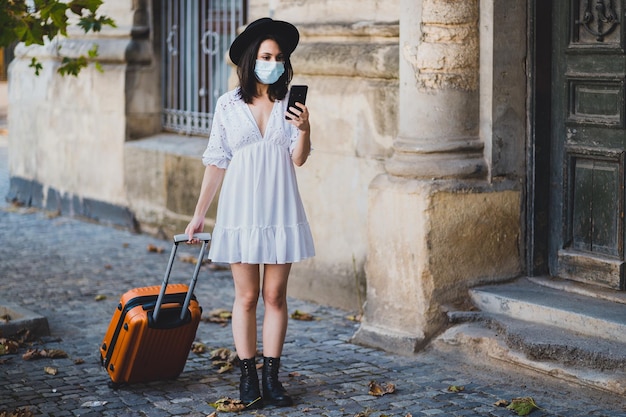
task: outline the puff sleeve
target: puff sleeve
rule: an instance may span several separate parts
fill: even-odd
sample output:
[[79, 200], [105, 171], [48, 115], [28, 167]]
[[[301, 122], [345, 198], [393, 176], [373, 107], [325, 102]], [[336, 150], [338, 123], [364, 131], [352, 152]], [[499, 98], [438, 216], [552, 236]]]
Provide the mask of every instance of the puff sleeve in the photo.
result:
[[211, 130], [207, 147], [202, 156], [202, 161], [205, 166], [214, 165], [225, 170], [228, 166], [232, 157], [232, 152], [228, 143], [227, 130], [224, 124], [224, 114], [225, 109], [222, 103], [222, 98], [220, 98], [217, 103], [215, 112], [213, 118]]

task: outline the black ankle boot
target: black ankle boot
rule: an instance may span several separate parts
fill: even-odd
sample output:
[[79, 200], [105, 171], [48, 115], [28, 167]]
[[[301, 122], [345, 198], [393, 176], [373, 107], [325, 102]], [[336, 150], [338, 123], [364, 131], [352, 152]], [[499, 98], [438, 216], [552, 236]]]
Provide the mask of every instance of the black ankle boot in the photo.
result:
[[240, 365], [241, 373], [239, 389], [240, 391], [240, 400], [245, 404], [247, 409], [258, 409], [263, 407], [263, 400], [260, 393], [258, 377], [255, 358], [240, 360]]
[[280, 358], [276, 358], [264, 357], [264, 363], [262, 371], [262, 378], [263, 398], [266, 404], [269, 404], [279, 406], [289, 406], [293, 405], [293, 401], [277, 378], [280, 364]]

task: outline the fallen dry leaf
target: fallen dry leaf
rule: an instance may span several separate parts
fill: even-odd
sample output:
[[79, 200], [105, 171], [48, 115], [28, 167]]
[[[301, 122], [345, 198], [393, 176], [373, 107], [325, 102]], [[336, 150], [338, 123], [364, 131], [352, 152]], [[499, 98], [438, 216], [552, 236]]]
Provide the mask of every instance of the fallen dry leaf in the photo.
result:
[[22, 358], [25, 360], [36, 359], [41, 357], [39, 351], [36, 349], [28, 349], [27, 352], [22, 355]]
[[361, 322], [362, 318], [361, 314], [357, 314], [359, 315], [350, 315], [346, 316], [347, 319], [351, 321], [357, 322]]
[[501, 399], [497, 401], [492, 405], [499, 407], [505, 407], [509, 405], [509, 401], [502, 399]]
[[106, 295], [99, 294], [94, 297], [95, 301], [102, 301], [107, 299]]
[[52, 375], [56, 375], [58, 372], [58, 368], [52, 367], [44, 367], [44, 372], [47, 374]]
[[10, 412], [4, 411], [0, 411], [0, 417], [33, 417], [36, 415], [27, 408], [17, 408], [13, 410], [15, 411]]
[[228, 310], [224, 309], [215, 309], [211, 311], [205, 316], [201, 319], [207, 322], [221, 324], [228, 324], [232, 317], [232, 312]]
[[465, 387], [463, 386], [451, 385], [446, 389], [450, 392], [452, 392], [456, 393], [464, 391]]
[[295, 310], [291, 315], [290, 317], [295, 320], [306, 321], [310, 321], [314, 320], [314, 317], [310, 314], [299, 310]]
[[181, 262], [190, 263], [194, 265], [198, 264], [197, 263], [197, 258], [193, 256], [181, 256], [180, 259]]
[[164, 251], [164, 249], [160, 247], [158, 247], [152, 244], [149, 244], [147, 247], [148, 252], [153, 253], [163, 253]]
[[73, 359], [75, 360], [73, 361], [75, 365], [85, 364], [84, 363], [86, 362], [81, 358], [75, 358], [77, 359]]
[[191, 351], [194, 353], [199, 354], [205, 353], [207, 349], [206, 345], [202, 343], [198, 342], [193, 342], [191, 347]]
[[234, 368], [233, 364], [229, 362], [225, 362], [215, 361], [214, 360], [213, 365], [219, 367], [217, 373], [220, 374], [233, 370]]
[[210, 359], [215, 360], [234, 362], [235, 358], [238, 357], [236, 353], [227, 348], [219, 348], [211, 351], [211, 355]]
[[212, 351], [211, 354], [212, 365], [219, 368], [217, 372], [220, 374], [230, 371], [234, 369], [234, 365], [237, 359], [237, 354], [229, 349], [227, 348], [219, 348]]
[[222, 398], [218, 400], [214, 403], [209, 404], [214, 407], [217, 411], [228, 412], [236, 412], [244, 410], [247, 406], [239, 400], [233, 399], [226, 397], [227, 398]]
[[68, 356], [66, 352], [62, 350], [56, 349], [51, 349], [47, 350], [42, 350], [42, 354], [44, 357], [51, 358], [67, 358]]
[[18, 342], [14, 340], [6, 339], [2, 338], [1, 340], [0, 338], [0, 355], [4, 355], [9, 354], [16, 353], [19, 347], [20, 346]]
[[27, 360], [45, 358], [66, 358], [68, 357], [67, 353], [61, 350], [55, 349], [48, 349], [50, 350], [42, 349], [43, 350], [35, 349], [28, 349], [27, 352], [22, 355], [23, 360]]
[[523, 397], [521, 398], [514, 398], [511, 400], [511, 404], [506, 407], [509, 410], [515, 411], [519, 416], [525, 416], [529, 414], [534, 410], [539, 408], [532, 397]]
[[390, 394], [395, 392], [395, 384], [391, 383], [380, 384], [375, 381], [370, 381], [369, 386], [369, 390], [368, 394], [375, 396], [382, 396], [386, 394]]

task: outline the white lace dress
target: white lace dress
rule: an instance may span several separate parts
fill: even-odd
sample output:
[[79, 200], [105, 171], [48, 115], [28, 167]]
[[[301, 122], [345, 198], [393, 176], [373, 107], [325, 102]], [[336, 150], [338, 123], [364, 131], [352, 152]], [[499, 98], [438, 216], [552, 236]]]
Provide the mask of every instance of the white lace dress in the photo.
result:
[[284, 119], [288, 97], [281, 101], [276, 100], [263, 137], [247, 104], [240, 98], [237, 89], [225, 94], [218, 99], [208, 144], [202, 158], [204, 165], [214, 165], [221, 168], [227, 168], [219, 198], [217, 215], [208, 257], [214, 262], [262, 264], [281, 264], [297, 262], [313, 256], [315, 252], [312, 236], [300, 196], [291, 154], [298, 138], [298, 130]]

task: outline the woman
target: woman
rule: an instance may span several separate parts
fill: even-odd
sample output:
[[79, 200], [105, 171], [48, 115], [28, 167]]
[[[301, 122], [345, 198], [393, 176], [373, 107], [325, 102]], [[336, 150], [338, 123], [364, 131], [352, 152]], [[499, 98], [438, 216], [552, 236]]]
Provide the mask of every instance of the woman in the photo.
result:
[[[297, 187], [294, 165], [300, 166], [305, 163], [311, 151], [309, 113], [303, 102], [289, 109], [293, 114], [287, 112], [288, 87], [293, 73], [289, 57], [299, 42], [299, 33], [291, 23], [264, 18], [251, 23], [232, 43], [229, 54], [238, 71], [239, 87], [218, 98], [208, 145], [202, 157], [206, 168], [194, 216], [185, 231], [192, 241], [192, 234], [203, 230], [206, 212], [223, 180], [209, 257], [212, 261], [230, 263], [235, 287], [232, 328], [236, 350], [241, 362], [240, 399], [249, 408], [260, 408], [265, 404], [288, 406], [294, 403], [277, 378], [288, 319], [286, 291], [291, 264], [314, 256], [313, 240]], [[260, 291], [263, 296], [265, 311], [262, 334], [263, 353], [262, 396], [259, 387], [255, 358], [257, 346], [256, 311]], [[263, 283], [261, 288], [261, 264], [263, 272]]]

